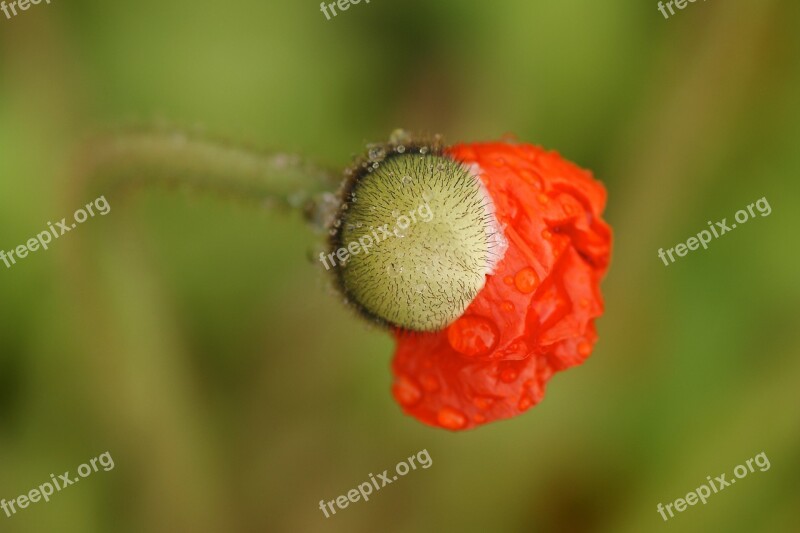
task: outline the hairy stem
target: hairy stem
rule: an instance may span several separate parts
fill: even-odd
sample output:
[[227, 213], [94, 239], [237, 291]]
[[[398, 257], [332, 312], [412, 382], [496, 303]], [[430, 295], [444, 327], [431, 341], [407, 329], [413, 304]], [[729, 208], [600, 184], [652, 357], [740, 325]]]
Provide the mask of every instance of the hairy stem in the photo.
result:
[[135, 186], [163, 186], [209, 192], [260, 206], [302, 210], [306, 219], [318, 228], [323, 228], [334, 211], [336, 202], [333, 192], [338, 184], [332, 172], [315, 165], [297, 155], [262, 151], [233, 145], [172, 129], [152, 129], [120, 132], [96, 138], [86, 146], [79, 163], [73, 193], [87, 195], [126, 192]]

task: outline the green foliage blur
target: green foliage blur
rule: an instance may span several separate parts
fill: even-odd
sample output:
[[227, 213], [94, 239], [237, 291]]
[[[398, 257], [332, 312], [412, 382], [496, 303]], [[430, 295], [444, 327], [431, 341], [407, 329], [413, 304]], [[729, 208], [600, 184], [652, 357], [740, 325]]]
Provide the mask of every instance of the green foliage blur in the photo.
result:
[[[521, 416], [460, 434], [433, 429], [403, 415], [389, 394], [392, 342], [386, 333], [361, 322], [334, 294], [314, 258], [321, 241], [296, 215], [255, 209], [206, 195], [147, 189], [111, 202], [110, 216], [96, 218], [9, 269], [0, 263], [0, 498], [12, 499], [108, 450], [116, 464], [9, 518], [0, 512], [0, 532], [450, 532], [636, 533], [651, 532], [798, 532], [800, 452], [800, 295], [798, 238], [800, 190], [800, 5], [794, 0], [736, 0], [695, 2], [666, 21], [652, 0], [477, 1], [371, 0], [326, 21], [316, 1], [52, 1], [0, 20], [0, 249], [10, 250], [81, 206], [68, 204], [75, 150], [86, 136], [107, 126], [161, 120], [270, 148], [299, 153], [339, 169], [368, 142], [385, 139], [396, 127], [444, 134], [451, 142], [493, 140], [508, 134], [555, 150], [593, 172], [609, 188], [607, 218], [616, 232], [612, 265], [603, 287], [607, 313], [597, 322], [600, 340], [586, 364], [554, 377], [541, 404]], [[416, 471], [326, 520], [318, 500], [330, 500], [424, 448], [434, 461], [430, 469]], [[763, 451], [772, 463], [768, 472], [757, 472], [665, 523], [655, 510]], [[764, 196], [773, 210], [665, 267], [656, 250], [674, 246]]]

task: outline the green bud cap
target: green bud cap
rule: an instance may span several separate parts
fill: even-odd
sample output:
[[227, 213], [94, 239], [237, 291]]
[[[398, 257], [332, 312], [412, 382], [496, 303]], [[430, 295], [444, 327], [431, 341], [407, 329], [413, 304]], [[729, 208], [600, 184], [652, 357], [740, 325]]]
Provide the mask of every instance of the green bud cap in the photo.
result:
[[334, 222], [328, 260], [333, 259], [333, 271], [340, 289], [360, 312], [378, 323], [411, 331], [434, 331], [442, 329], [461, 315], [479, 292], [505, 250], [505, 241], [494, 214], [493, 204], [475, 170], [444, 155], [436, 144], [390, 144], [371, 147], [368, 155], [349, 171], [351, 179], [344, 184], [338, 216]]

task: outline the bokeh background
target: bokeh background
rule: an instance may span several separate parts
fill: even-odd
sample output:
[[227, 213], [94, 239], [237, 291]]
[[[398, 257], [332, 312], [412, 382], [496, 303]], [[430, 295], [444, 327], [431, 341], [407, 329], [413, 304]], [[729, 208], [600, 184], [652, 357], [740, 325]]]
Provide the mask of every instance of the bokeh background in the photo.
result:
[[[369, 141], [384, 139], [396, 127], [443, 133], [451, 142], [495, 139], [507, 134], [554, 149], [593, 172], [609, 189], [608, 219], [616, 232], [612, 266], [603, 286], [607, 313], [598, 322], [600, 341], [588, 362], [551, 380], [543, 403], [522, 416], [460, 434], [433, 429], [403, 415], [389, 394], [391, 339], [344, 308], [311, 256], [321, 240], [295, 215], [252, 208], [206, 195], [144, 189], [124, 198], [108, 197], [113, 210], [0, 274], [0, 497], [10, 499], [108, 450], [117, 465], [9, 518], [0, 513], [0, 532], [333, 532], [795, 532], [800, 516], [800, 296], [798, 236], [800, 189], [800, 5], [794, 0], [733, 0], [694, 3], [666, 21], [651, 0], [478, 1], [372, 0], [326, 21], [316, 1], [78, 0], [36, 5], [9, 21], [0, 14], [0, 248], [10, 250], [81, 205], [68, 204], [72, 155], [83, 137], [102, 127], [161, 119], [256, 145], [302, 154], [339, 169]], [[424, 448], [434, 463], [327, 519], [316, 507]], [[655, 509], [764, 451], [772, 465], [664, 523]], [[666, 268], [655, 255], [764, 196], [773, 209]]]

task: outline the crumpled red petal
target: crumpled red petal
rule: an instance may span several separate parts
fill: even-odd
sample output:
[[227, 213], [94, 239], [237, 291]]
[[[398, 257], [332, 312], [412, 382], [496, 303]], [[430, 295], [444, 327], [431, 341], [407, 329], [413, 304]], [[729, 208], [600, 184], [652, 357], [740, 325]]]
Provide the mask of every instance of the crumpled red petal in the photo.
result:
[[611, 244], [611, 230], [601, 217], [607, 196], [604, 188], [590, 173], [561, 158], [559, 154], [531, 145], [496, 142], [452, 146], [447, 152], [452, 158], [480, 167], [481, 177], [495, 205], [496, 213], [509, 246], [494, 274], [488, 275], [486, 285], [459, 319], [442, 331], [431, 333], [395, 332], [397, 347], [392, 365], [395, 380], [391, 392], [406, 413], [427, 424], [452, 430], [462, 430], [520, 414], [543, 399], [545, 384], [554, 373], [582, 363], [590, 354], [597, 339], [593, 320], [604, 312], [599, 284], [608, 267]]

